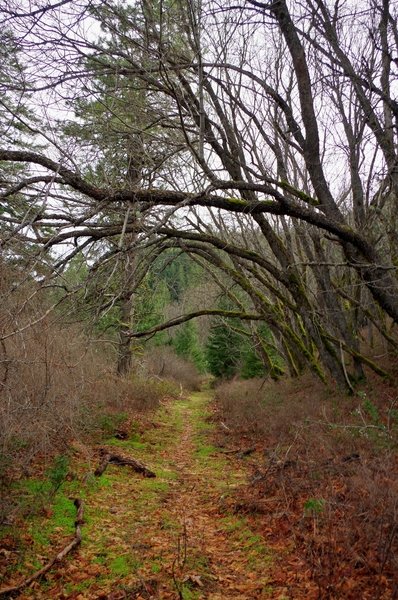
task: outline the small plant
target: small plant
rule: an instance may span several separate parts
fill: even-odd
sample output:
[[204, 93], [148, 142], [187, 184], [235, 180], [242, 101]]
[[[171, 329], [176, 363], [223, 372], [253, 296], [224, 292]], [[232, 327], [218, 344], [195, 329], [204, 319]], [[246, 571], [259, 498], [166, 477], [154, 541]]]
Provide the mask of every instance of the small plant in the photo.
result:
[[363, 407], [366, 413], [370, 418], [372, 420], [373, 424], [378, 425], [380, 424], [380, 417], [379, 412], [377, 407], [370, 399], [366, 397], [366, 393], [364, 396]]
[[309, 498], [304, 504], [304, 512], [306, 516], [312, 516], [319, 515], [324, 512], [326, 501], [322, 498]]
[[124, 412], [117, 413], [111, 413], [103, 414], [99, 417], [98, 422], [98, 426], [105, 436], [109, 436], [113, 434], [127, 419], [127, 414]]
[[46, 475], [47, 479], [50, 484], [49, 495], [51, 497], [55, 495], [64, 482], [67, 476], [69, 468], [69, 457], [65, 455], [60, 455], [55, 458], [52, 467], [47, 470]]

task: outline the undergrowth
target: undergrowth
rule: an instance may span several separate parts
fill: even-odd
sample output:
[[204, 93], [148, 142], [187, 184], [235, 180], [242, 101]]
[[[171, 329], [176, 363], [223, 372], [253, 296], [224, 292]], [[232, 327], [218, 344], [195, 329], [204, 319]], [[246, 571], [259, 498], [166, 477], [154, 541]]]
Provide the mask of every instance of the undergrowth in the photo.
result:
[[[222, 384], [216, 390], [217, 410], [225, 442], [240, 439], [243, 446], [255, 443], [258, 451], [252, 462], [252, 477], [250, 483], [235, 497], [235, 511], [251, 516], [259, 528], [268, 532], [268, 537], [276, 542], [288, 539], [298, 554], [305, 557], [318, 598], [377, 598], [398, 597], [398, 428], [397, 397], [394, 389], [386, 385], [371, 386], [350, 397], [321, 386], [309, 376], [299, 379], [276, 383], [255, 380]], [[298, 586], [295, 597], [301, 597]]]

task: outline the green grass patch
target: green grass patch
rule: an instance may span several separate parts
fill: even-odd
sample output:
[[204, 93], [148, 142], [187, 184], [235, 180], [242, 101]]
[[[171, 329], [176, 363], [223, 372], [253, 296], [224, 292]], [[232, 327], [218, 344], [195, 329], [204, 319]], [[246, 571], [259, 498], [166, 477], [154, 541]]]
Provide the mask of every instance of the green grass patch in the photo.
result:
[[150, 567], [151, 573], [156, 574], [160, 573], [162, 569], [162, 565], [158, 560], [157, 562], [156, 560], [152, 562]]
[[148, 479], [144, 481], [143, 480], [143, 485], [142, 487], [144, 491], [152, 491], [156, 492], [165, 493], [169, 490], [169, 483], [166, 481], [162, 481], [157, 479], [157, 478], [155, 479]]
[[121, 577], [129, 575], [132, 571], [130, 557], [126, 556], [119, 556], [114, 558], [114, 559], [110, 561], [109, 566], [110, 572], [114, 575]]
[[65, 591], [68, 595], [73, 593], [75, 594], [84, 592], [88, 590], [92, 587], [94, 582], [92, 578], [87, 579], [78, 583], [68, 583], [64, 586]]
[[196, 452], [198, 457], [202, 457], [206, 458], [212, 455], [214, 455], [218, 453], [218, 451], [216, 447], [210, 444], [203, 444], [199, 443]]
[[130, 449], [142, 451], [147, 449], [149, 443], [141, 441], [139, 434], [134, 434], [134, 436], [128, 439], [124, 440], [120, 440], [116, 438], [110, 438], [105, 441], [105, 445], [126, 449]]
[[203, 597], [202, 593], [198, 590], [194, 590], [190, 587], [188, 583], [184, 583], [181, 587], [180, 592], [183, 600], [198, 600]]
[[170, 469], [162, 468], [156, 468], [156, 475], [158, 479], [164, 479], [167, 481], [174, 481], [178, 479], [178, 474], [174, 471]]
[[160, 525], [160, 528], [166, 530], [174, 531], [176, 532], [181, 531], [182, 527], [180, 523], [170, 518], [167, 514], [162, 517]]
[[220, 522], [222, 529], [227, 533], [231, 533], [242, 530], [245, 526], [245, 524], [244, 520], [233, 516], [229, 516], [222, 518]]
[[272, 556], [261, 535], [253, 533], [248, 526], [247, 520], [244, 518], [239, 518], [232, 516], [227, 516], [221, 520], [221, 526], [224, 531], [232, 536], [238, 542], [241, 549], [245, 551], [248, 563], [252, 567], [256, 567], [263, 563], [272, 561]]

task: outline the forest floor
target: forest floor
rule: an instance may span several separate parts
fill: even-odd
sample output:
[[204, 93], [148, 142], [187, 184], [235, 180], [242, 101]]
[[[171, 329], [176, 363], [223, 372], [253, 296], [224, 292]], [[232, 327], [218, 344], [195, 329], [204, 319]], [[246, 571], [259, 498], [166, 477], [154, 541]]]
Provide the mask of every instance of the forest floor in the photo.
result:
[[[209, 392], [198, 392], [187, 398], [165, 403], [154, 416], [150, 425], [133, 432], [127, 440], [107, 439], [107, 447], [140, 460], [156, 473], [156, 478], [144, 478], [125, 466], [110, 465], [101, 477], [92, 476], [96, 459], [85, 446], [76, 444], [74, 472], [58, 493], [50, 510], [43, 509], [41, 518], [28, 519], [26, 529], [17, 541], [10, 536], [3, 541], [0, 557], [5, 565], [7, 576], [2, 585], [15, 584], [47, 562], [73, 535], [74, 507], [71, 497], [83, 497], [85, 508], [85, 523], [82, 528], [83, 540], [80, 547], [38, 581], [18, 593], [16, 598], [120, 600], [126, 598], [241, 600], [263, 598], [284, 600], [292, 597], [288, 588], [274, 576], [281, 562], [291, 562], [291, 574], [303, 570], [303, 564], [282, 544], [269, 546], [262, 535], [252, 527], [249, 518], [235, 513], [233, 500], [236, 490], [247, 482], [250, 469], [245, 460], [216, 446]], [[315, 590], [302, 572], [300, 598], [317, 598]]]

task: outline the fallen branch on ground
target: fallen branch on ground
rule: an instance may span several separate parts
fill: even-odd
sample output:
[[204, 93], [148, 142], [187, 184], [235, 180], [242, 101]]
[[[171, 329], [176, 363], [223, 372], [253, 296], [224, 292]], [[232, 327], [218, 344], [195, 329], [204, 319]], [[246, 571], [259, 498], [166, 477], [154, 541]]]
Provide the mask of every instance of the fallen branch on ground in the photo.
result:
[[227, 450], [222, 453], [229, 455], [227, 454], [236, 454], [238, 458], [242, 458], [251, 454], [255, 452], [256, 448], [255, 447], [251, 447], [247, 449], [243, 449]]
[[221, 428], [222, 426], [224, 430], [225, 429], [227, 432], [231, 432], [231, 428], [227, 426], [224, 422], [220, 421]]
[[0, 589], [0, 597], [5, 597], [12, 596], [38, 579], [48, 572], [55, 564], [59, 563], [71, 552], [78, 546], [80, 545], [82, 538], [81, 527], [83, 524], [84, 505], [82, 499], [75, 499], [74, 501], [77, 511], [75, 522], [75, 535], [71, 542], [61, 550], [58, 554], [39, 570], [18, 585], [12, 586], [6, 588]]
[[137, 472], [143, 474], [143, 476], [148, 478], [152, 478], [156, 477], [156, 474], [143, 464], [139, 461], [130, 457], [126, 457], [118, 454], [110, 453], [103, 449], [101, 451], [104, 456], [101, 462], [97, 468], [94, 472], [94, 475], [98, 477], [102, 475], [106, 469], [109, 464], [115, 464], [121, 466], [129, 466], [133, 468]]

